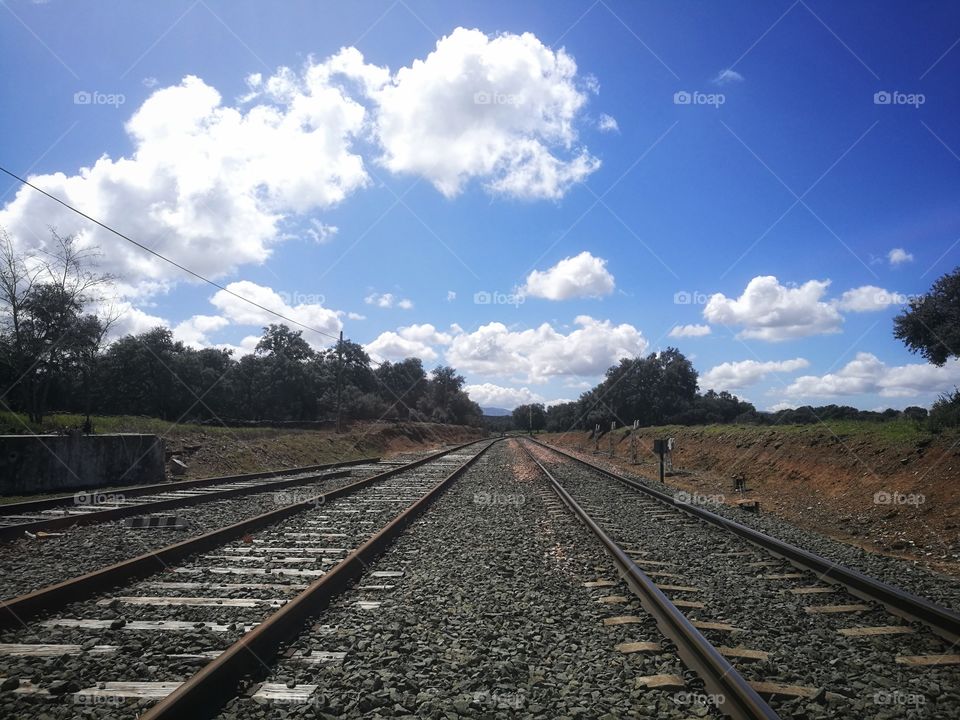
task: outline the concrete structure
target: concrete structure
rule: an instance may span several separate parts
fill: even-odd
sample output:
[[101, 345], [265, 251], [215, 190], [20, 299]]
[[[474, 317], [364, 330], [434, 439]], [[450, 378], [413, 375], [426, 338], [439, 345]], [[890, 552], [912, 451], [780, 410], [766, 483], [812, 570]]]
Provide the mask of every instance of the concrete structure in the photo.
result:
[[0, 495], [20, 495], [47, 492], [61, 492], [123, 484], [128, 485], [154, 483], [164, 481], [164, 442], [155, 435], [126, 434], [84, 435], [76, 433], [67, 435], [0, 435]]

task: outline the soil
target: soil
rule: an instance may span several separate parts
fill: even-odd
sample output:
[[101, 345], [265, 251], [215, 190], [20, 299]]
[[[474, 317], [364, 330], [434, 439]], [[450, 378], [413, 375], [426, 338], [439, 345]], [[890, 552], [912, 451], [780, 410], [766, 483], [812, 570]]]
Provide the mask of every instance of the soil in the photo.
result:
[[[775, 514], [800, 527], [876, 553], [917, 560], [934, 569], [960, 577], [960, 493], [956, 479], [960, 473], [960, 441], [954, 437], [889, 438], [870, 433], [839, 434], [827, 427], [777, 428], [743, 426], [710, 426], [702, 428], [641, 428], [636, 431], [639, 464], [633, 464], [629, 429], [614, 432], [614, 465], [652, 479], [658, 475], [658, 461], [652, 450], [654, 437], [674, 437], [673, 473], [667, 473], [666, 482], [680, 490], [730, 504], [742, 499], [759, 499], [762, 512]], [[586, 432], [542, 435], [544, 441], [593, 454], [596, 445]], [[609, 433], [599, 440], [600, 455], [610, 456]], [[739, 474], [745, 479], [746, 493], [734, 492], [734, 478]]]
[[237, 474], [342, 461], [365, 457], [385, 457], [406, 451], [438, 449], [442, 446], [467, 442], [484, 436], [484, 432], [475, 428], [427, 423], [363, 423], [357, 422], [341, 434], [328, 430], [314, 430], [268, 429], [230, 433], [222, 430], [208, 435], [201, 429], [191, 432], [181, 432], [166, 441], [167, 458], [179, 458], [188, 468], [179, 478], [171, 477], [168, 461], [168, 479], [184, 479]]

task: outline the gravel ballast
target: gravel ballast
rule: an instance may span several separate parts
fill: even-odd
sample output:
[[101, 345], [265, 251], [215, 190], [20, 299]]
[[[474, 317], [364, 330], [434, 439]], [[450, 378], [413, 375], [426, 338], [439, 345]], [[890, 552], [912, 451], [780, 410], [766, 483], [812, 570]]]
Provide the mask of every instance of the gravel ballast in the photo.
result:
[[[793, 594], [790, 590], [826, 586], [810, 572], [803, 572], [707, 522], [698, 520], [586, 467], [535, 445], [532, 450], [571, 494], [623, 547], [632, 548], [634, 561], [646, 572], [656, 574], [656, 581], [671, 599], [699, 603], [704, 607], [683, 610], [689, 619], [733, 626], [731, 631], [703, 630], [713, 645], [743, 645], [748, 649], [769, 653], [768, 659], [755, 662], [733, 661], [739, 672], [750, 681], [802, 686], [815, 691], [814, 698], [773, 697], [771, 704], [783, 717], [822, 718], [873, 718], [902, 717], [905, 710], [921, 711], [926, 718], [954, 718], [960, 716], [960, 670], [957, 666], [913, 668], [896, 663], [896, 656], [936, 656], [955, 652], [949, 644], [919, 624], [911, 626], [879, 606], [865, 602], [841, 589], [827, 593]], [[886, 634], [873, 637], [846, 637], [840, 630], [880, 626], [906, 626], [910, 634]], [[708, 498], [692, 498], [701, 503], [716, 502]], [[838, 606], [846, 606], [844, 611], [829, 612]]]
[[[205, 500], [200, 496], [197, 504], [159, 513], [179, 517], [188, 525], [185, 530], [156, 528], [128, 529], [119, 521], [81, 526], [55, 531], [54, 536], [45, 538], [24, 537], [7, 543], [0, 543], [0, 577], [4, 578], [0, 599], [9, 599], [41, 588], [240, 521], [337, 488], [392, 468], [392, 464], [377, 465], [371, 464], [351, 467], [349, 476], [317, 481], [280, 489], [269, 489], [221, 500]], [[427, 451], [390, 457], [390, 462], [409, 462], [437, 451]]]

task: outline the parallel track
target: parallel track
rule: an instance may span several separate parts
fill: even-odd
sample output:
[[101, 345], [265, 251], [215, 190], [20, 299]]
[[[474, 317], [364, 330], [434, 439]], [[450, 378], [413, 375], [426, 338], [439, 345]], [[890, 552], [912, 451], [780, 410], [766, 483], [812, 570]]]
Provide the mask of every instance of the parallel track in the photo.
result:
[[[99, 668], [97, 656], [116, 654], [117, 645], [103, 644], [78, 650], [74, 641], [93, 631], [110, 640], [130, 631], [139, 639], [142, 633], [189, 636], [193, 650], [153, 659], [152, 683], [130, 683], [136, 676], [89, 685], [89, 673], [77, 681], [84, 687], [67, 688], [76, 703], [92, 705], [103, 699], [130, 697], [155, 700], [171, 694], [150, 712], [149, 717], [191, 717], [211, 714], [237, 692], [237, 684], [250, 669], [275, 653], [281, 642], [297, 630], [308, 616], [323, 608], [439, 494], [492, 444], [472, 453], [473, 442], [440, 452], [341, 488], [67, 582], [0, 604], [0, 627], [5, 627], [0, 653], [8, 655], [33, 651], [82, 655], [86, 664]], [[93, 606], [108, 612], [108, 619], [126, 609], [138, 619], [108, 630], [75, 615], [90, 611]], [[191, 665], [213, 660], [198, 673], [182, 682]], [[124, 591], [93, 602], [92, 597], [123, 584]], [[128, 584], [162, 568], [168, 572], [135, 585]], [[44, 689], [25, 685], [18, 692], [25, 695], [44, 694]], [[24, 625], [24, 621], [41, 613], [49, 619]], [[226, 649], [222, 642], [233, 634], [240, 638]], [[395, 517], [391, 508], [401, 503], [406, 509]], [[53, 609], [67, 612], [63, 617], [48, 617]], [[35, 638], [45, 634], [43, 644]]]
[[320, 480], [344, 477], [350, 473], [342, 468], [378, 463], [379, 458], [363, 458], [349, 461], [231, 476], [205, 478], [125, 488], [108, 488], [80, 491], [73, 495], [14, 503], [0, 506], [0, 542], [20, 537], [25, 533], [33, 533], [109, 521], [132, 516], [160, 512], [205, 502], [270, 490], [277, 490]]

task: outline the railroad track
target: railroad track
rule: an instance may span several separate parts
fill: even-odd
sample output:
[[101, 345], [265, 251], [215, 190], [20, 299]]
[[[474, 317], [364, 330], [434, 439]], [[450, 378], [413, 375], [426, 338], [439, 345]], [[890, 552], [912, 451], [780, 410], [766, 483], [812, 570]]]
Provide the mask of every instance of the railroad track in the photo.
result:
[[[715, 709], [735, 718], [809, 717], [814, 718], [918, 717], [954, 718], [960, 709], [960, 663], [956, 643], [960, 614], [733, 522], [700, 506], [684, 502], [535, 440], [524, 446], [566, 505], [596, 534], [615, 561], [621, 577], [598, 581], [614, 607], [621, 599], [616, 588], [631, 589], [705, 686], [706, 712]], [[625, 651], [643, 651], [644, 643], [626, 644]], [[680, 687], [682, 678], [666, 679], [663, 686]]]
[[278, 490], [315, 481], [343, 477], [349, 474], [348, 468], [377, 465], [379, 458], [365, 458], [350, 461], [222, 477], [205, 478], [124, 488], [109, 488], [82, 490], [72, 495], [0, 505], [0, 541], [20, 537], [25, 533], [47, 532], [69, 527], [110, 521], [136, 515], [146, 515], [205, 502], [219, 500], [267, 490]]
[[[83, 711], [86, 717], [132, 717], [160, 700], [149, 717], [192, 717], [199, 712], [212, 713], [235, 693], [241, 679], [275, 654], [281, 642], [348, 585], [430, 502], [492, 444], [474, 442], [422, 458], [326, 493], [11, 600], [0, 604], [0, 685], [8, 690], [0, 696], [0, 716], [32, 717], [45, 707]], [[320, 655], [304, 662], [322, 662]]]

